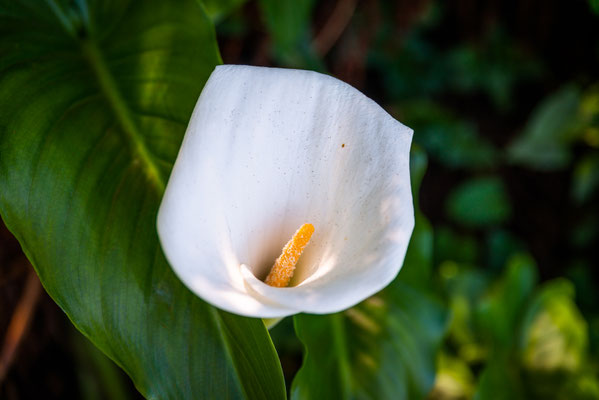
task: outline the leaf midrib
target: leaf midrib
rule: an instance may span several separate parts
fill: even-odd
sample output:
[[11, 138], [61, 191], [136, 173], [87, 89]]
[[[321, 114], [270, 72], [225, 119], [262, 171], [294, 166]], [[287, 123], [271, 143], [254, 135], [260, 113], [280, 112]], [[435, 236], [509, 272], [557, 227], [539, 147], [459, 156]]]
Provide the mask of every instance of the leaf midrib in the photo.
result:
[[123, 136], [129, 147], [133, 160], [138, 160], [149, 180], [160, 196], [164, 193], [166, 183], [156, 163], [146, 145], [142, 135], [133, 119], [133, 113], [125, 101], [113, 76], [97, 44], [89, 38], [78, 37], [75, 27], [54, 0], [45, 0], [67, 34], [79, 43], [84, 57], [96, 77], [101, 94], [105, 97], [122, 129]]
[[161, 195], [164, 192], [166, 184], [159, 171], [159, 169], [146, 146], [141, 133], [137, 127], [132, 117], [132, 113], [121, 94], [117, 84], [108, 67], [100, 51], [95, 43], [89, 40], [81, 40], [81, 48], [98, 81], [100, 89], [110, 105], [118, 121], [121, 125], [124, 136], [130, 147], [133, 157], [139, 159], [150, 180]]

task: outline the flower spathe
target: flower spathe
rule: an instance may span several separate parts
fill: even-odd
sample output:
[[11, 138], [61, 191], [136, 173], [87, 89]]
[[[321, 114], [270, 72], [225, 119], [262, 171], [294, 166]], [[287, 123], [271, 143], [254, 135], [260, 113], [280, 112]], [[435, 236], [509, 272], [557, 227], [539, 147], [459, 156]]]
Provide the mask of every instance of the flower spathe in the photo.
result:
[[[219, 308], [245, 316], [272, 318], [303, 312], [320, 314], [336, 312], [350, 307], [379, 291], [394, 279], [402, 265], [414, 223], [409, 171], [409, 153], [412, 131], [394, 119], [374, 102], [350, 86], [332, 77], [310, 71], [225, 65], [217, 67], [206, 84], [195, 108], [164, 195], [158, 217], [158, 232], [165, 255], [176, 274], [198, 296]], [[289, 287], [271, 287], [263, 282], [283, 247], [296, 230], [306, 222], [314, 225], [314, 233], [296, 267]]]

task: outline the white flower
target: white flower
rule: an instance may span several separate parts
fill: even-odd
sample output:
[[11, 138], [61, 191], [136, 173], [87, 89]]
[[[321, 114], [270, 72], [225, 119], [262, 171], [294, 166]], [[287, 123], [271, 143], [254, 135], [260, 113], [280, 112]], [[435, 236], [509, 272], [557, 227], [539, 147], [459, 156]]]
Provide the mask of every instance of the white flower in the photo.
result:
[[[206, 84], [194, 111], [165, 193], [158, 216], [158, 232], [166, 256], [176, 274], [198, 296], [221, 309], [247, 316], [273, 318], [304, 312], [320, 314], [336, 312], [352, 306], [380, 290], [394, 279], [402, 265], [414, 223], [409, 171], [409, 154], [412, 131], [391, 117], [378, 105], [350, 86], [332, 77], [310, 71], [227, 65], [217, 67]], [[300, 259], [289, 287], [272, 287], [263, 282], [282, 249], [299, 227], [306, 223], [314, 224], [314, 234]]]

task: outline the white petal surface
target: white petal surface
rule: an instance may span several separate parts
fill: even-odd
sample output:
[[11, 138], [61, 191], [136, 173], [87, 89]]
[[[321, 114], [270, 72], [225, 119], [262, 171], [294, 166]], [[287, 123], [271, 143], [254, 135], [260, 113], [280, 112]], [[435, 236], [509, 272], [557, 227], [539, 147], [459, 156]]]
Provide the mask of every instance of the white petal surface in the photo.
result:
[[[158, 217], [158, 230], [163, 249], [173, 269], [186, 285], [200, 297], [218, 307], [237, 314], [258, 317], [280, 317], [300, 312], [329, 313], [348, 308], [385, 287], [397, 274], [402, 264], [413, 227], [414, 219], [409, 177], [409, 153], [412, 131], [392, 118], [378, 105], [350, 86], [329, 76], [307, 71], [241, 66], [218, 66], [210, 77], [196, 106], [168, 184]], [[298, 265], [290, 288], [273, 288], [262, 282], [283, 247], [303, 223], [312, 223], [316, 230]]]

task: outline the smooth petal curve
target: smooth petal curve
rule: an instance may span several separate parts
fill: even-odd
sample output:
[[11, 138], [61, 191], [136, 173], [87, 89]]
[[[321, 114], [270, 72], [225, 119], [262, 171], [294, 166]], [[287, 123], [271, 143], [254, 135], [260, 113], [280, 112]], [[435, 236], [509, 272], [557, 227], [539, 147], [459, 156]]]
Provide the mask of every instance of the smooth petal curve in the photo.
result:
[[[258, 317], [279, 317], [301, 312], [329, 313], [346, 309], [384, 288], [397, 274], [402, 264], [414, 223], [409, 171], [409, 153], [412, 131], [394, 119], [374, 102], [352, 87], [332, 77], [308, 71], [242, 66], [218, 66], [210, 77], [196, 106], [165, 193], [158, 217], [158, 231], [165, 254], [175, 272], [192, 291], [215, 306], [237, 314]], [[262, 282], [283, 246], [302, 223], [313, 223], [315, 232], [298, 265], [290, 288], [273, 288]]]

